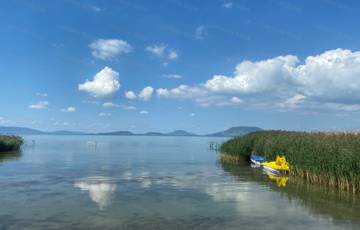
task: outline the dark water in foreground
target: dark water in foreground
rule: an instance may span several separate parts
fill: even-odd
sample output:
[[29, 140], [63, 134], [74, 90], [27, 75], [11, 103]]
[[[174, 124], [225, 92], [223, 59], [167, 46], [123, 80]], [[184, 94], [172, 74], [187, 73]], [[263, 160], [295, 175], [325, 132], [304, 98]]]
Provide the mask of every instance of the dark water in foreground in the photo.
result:
[[[360, 205], [357, 197], [332, 193], [294, 181], [285, 181], [286, 187], [278, 187], [276, 181], [270, 179], [258, 169], [254, 169], [247, 165], [234, 167], [218, 164], [216, 153], [208, 149], [210, 141], [223, 142], [222, 138], [166, 137], [117, 137], [95, 136], [25, 136], [26, 143], [21, 154], [0, 156], [0, 229], [161, 229], [302, 229], [360, 229]], [[30, 141], [35, 139], [35, 145]]]

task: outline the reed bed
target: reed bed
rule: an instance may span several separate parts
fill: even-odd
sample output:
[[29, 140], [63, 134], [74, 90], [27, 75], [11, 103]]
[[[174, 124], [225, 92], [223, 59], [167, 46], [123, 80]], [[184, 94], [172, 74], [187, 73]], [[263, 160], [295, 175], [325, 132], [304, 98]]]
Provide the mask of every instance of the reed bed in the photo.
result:
[[12, 136], [0, 135], [0, 152], [7, 152], [19, 150], [21, 146], [23, 143], [23, 139], [20, 137], [16, 136]]
[[223, 155], [233, 156], [227, 158], [229, 162], [236, 157], [248, 158], [252, 152], [265, 156], [268, 160], [274, 160], [277, 155], [284, 155], [291, 166], [290, 175], [297, 176], [312, 183], [316, 183], [348, 191], [355, 193], [360, 191], [360, 134], [348, 132], [299, 132], [277, 131], [261, 131], [234, 138], [224, 143], [220, 149]]

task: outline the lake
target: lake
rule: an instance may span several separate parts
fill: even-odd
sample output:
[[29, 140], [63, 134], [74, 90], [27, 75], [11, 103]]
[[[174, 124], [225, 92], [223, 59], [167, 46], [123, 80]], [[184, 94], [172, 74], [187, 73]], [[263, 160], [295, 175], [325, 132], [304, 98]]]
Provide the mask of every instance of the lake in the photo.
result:
[[294, 180], [272, 178], [262, 173], [261, 169], [253, 168], [246, 164], [239, 166], [224, 165], [219, 162], [217, 152], [209, 148], [209, 141], [221, 143], [227, 139], [221, 138], [186, 137], [94, 136], [40, 136], [25, 136], [25, 144], [21, 153], [0, 155], [0, 229], [163, 229], [302, 229], [360, 229], [360, 205], [358, 196], [332, 192]]

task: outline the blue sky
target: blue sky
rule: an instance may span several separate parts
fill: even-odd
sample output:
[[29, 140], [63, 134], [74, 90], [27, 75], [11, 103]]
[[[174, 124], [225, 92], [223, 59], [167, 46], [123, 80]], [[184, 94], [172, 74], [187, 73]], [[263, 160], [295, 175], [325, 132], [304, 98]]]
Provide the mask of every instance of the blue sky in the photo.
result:
[[275, 0], [253, 1], [180, 1], [176, 0], [154, 1], [83, 1], [75, 0], [53, 1], [31, 1], [17, 0], [0, 3], [0, 24], [2, 31], [0, 38], [0, 125], [23, 126], [46, 130], [61, 130], [100, 131], [129, 130], [137, 132], [183, 129], [198, 133], [212, 132], [239, 125], [257, 126], [268, 129], [313, 130], [352, 130], [360, 128], [360, 14], [360, 3], [356, 1], [321, 0], [317, 1], [291, 1]]

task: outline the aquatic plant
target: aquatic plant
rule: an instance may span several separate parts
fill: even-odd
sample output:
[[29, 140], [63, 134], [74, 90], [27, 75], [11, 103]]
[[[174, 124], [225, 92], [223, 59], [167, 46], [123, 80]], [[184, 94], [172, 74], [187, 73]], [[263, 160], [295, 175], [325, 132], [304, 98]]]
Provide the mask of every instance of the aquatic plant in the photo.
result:
[[17, 136], [12, 136], [0, 135], [0, 152], [7, 152], [12, 151], [19, 150], [22, 144], [23, 144], [23, 140], [21, 137]]
[[234, 138], [224, 143], [220, 149], [222, 154], [232, 156], [224, 159], [230, 159], [238, 157], [248, 158], [252, 152], [265, 156], [269, 160], [275, 159], [276, 155], [284, 155], [291, 166], [290, 171], [290, 175], [300, 177], [312, 183], [317, 183], [347, 191], [360, 192], [360, 134], [348, 132], [299, 132], [277, 131], [261, 131]]

